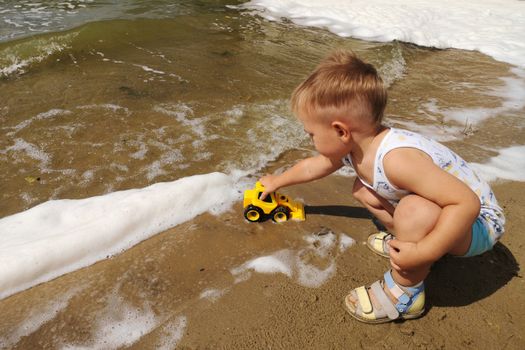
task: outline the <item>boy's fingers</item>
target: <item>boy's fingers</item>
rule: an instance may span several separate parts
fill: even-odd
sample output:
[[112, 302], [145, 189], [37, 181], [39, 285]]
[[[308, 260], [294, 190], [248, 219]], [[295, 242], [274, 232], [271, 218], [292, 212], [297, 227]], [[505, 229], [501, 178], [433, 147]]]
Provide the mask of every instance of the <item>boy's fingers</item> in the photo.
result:
[[401, 244], [402, 243], [398, 241], [400, 240], [391, 239], [393, 240], [389, 240], [388, 243], [390, 247], [396, 250], [399, 250]]
[[401, 269], [398, 265], [394, 263], [392, 259], [390, 259], [390, 263], [391, 267], [397, 271], [401, 271]]
[[399, 242], [398, 240], [391, 240], [388, 242], [390, 249], [390, 253], [391, 255], [393, 251], [395, 255], [396, 254], [398, 254], [403, 246], [403, 242]]
[[399, 250], [391, 246], [390, 246], [389, 250], [389, 254], [392, 260], [393, 257], [393, 259], [397, 259], [398, 253], [399, 255]]
[[400, 271], [402, 270], [400, 266], [399, 265], [400, 256], [400, 252], [395, 249], [391, 247], [389, 252], [390, 258], [390, 263], [391, 265], [395, 270]]

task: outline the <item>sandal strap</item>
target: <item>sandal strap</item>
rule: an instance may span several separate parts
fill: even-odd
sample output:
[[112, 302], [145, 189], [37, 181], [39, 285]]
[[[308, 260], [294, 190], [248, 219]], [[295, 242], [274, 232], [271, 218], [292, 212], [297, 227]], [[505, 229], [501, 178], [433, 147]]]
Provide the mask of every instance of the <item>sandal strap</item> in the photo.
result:
[[368, 314], [372, 312], [373, 310], [372, 304], [369, 296], [365, 286], [362, 286], [355, 289], [356, 294], [358, 298], [359, 303], [363, 312]]
[[376, 281], [371, 285], [371, 289], [375, 296], [377, 300], [388, 317], [389, 319], [393, 320], [399, 318], [399, 312], [391, 300], [386, 294], [380, 281]]
[[420, 293], [424, 291], [424, 283], [416, 287], [406, 287], [403, 289], [394, 281], [390, 270], [384, 274], [384, 279], [386, 284], [393, 296], [397, 298], [398, 302], [395, 306], [398, 311], [402, 313], [406, 312], [416, 298]]

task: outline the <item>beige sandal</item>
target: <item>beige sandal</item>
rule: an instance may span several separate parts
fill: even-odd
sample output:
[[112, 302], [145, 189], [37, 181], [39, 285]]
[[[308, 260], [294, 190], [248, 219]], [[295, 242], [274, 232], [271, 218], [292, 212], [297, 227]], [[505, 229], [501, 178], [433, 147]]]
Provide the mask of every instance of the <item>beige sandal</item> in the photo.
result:
[[[401, 287], [395, 283], [391, 275], [391, 271], [387, 271], [384, 275], [384, 280], [375, 282], [369, 287], [362, 286], [351, 291], [344, 299], [344, 307], [351, 316], [362, 322], [372, 324], [384, 323], [399, 319], [414, 319], [422, 316], [424, 312], [425, 297], [424, 284], [414, 287]], [[395, 305], [385, 292], [384, 287], [385, 284], [393, 296], [397, 298], [398, 302]], [[370, 291], [374, 294], [377, 306], [373, 306], [370, 296]], [[358, 301], [356, 305], [350, 300], [351, 296]]]
[[376, 254], [389, 258], [389, 247], [388, 242], [394, 238], [394, 236], [387, 232], [381, 231], [370, 235], [367, 239], [366, 243], [368, 248], [372, 250]]

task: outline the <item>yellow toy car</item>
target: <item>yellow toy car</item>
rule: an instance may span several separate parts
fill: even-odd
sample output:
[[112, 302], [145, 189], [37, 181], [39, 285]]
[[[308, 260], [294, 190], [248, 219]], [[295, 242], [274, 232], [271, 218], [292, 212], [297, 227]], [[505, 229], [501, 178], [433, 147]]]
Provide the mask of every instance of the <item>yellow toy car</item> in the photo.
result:
[[260, 182], [256, 182], [255, 187], [244, 192], [244, 199], [243, 203], [244, 209], [244, 217], [251, 222], [261, 222], [269, 218], [276, 222], [284, 222], [291, 218], [302, 221], [305, 220], [305, 216], [304, 207], [302, 203], [295, 201], [284, 195], [275, 192], [268, 194], [264, 200], [259, 199], [264, 190], [264, 186]]

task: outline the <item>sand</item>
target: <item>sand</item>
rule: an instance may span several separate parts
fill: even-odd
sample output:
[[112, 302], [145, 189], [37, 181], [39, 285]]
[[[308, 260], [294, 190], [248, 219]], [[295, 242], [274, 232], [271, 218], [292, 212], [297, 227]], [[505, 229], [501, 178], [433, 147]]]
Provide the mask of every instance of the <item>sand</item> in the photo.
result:
[[[306, 222], [270, 223], [252, 224], [243, 220], [241, 203], [219, 218], [206, 214], [158, 235], [121, 254], [0, 301], [3, 316], [0, 322], [0, 342], [14, 349], [61, 348], [67, 345], [105, 348], [118, 347], [138, 349], [172, 348], [189, 349], [364, 349], [393, 348], [454, 349], [461, 348], [484, 349], [523, 349], [525, 341], [522, 331], [525, 325], [524, 281], [520, 270], [525, 258], [522, 236], [525, 184], [510, 182], [493, 185], [494, 189], [507, 215], [507, 232], [494, 250], [479, 257], [465, 259], [446, 257], [436, 263], [427, 282], [427, 312], [421, 319], [377, 325], [361, 324], [346, 313], [342, 306], [343, 297], [350, 289], [377, 280], [389, 266], [388, 260], [375, 255], [364, 245], [365, 238], [377, 229], [368, 215], [350, 196], [351, 178], [331, 176], [308, 185], [298, 185], [286, 189], [286, 194], [301, 198], [309, 205]], [[343, 252], [333, 249], [323, 258], [303, 253], [302, 258], [324, 270], [331, 261], [336, 263], [335, 274], [318, 288], [303, 287], [297, 279], [281, 274], [252, 273], [248, 280], [236, 282], [230, 270], [251, 259], [285, 249], [296, 251], [305, 248], [304, 235], [333, 235], [339, 237], [344, 233], [358, 242]], [[134, 327], [144, 334], [119, 341], [104, 329], [122, 329], [127, 332]], [[27, 320], [39, 313], [48, 315], [48, 320], [37, 322], [30, 333]], [[309, 254], [320, 248], [315, 244], [310, 244]], [[50, 304], [55, 300], [65, 304], [54, 308]]]
[[[522, 349], [525, 345], [523, 334], [525, 303], [523, 294], [524, 282], [520, 269], [525, 259], [522, 234], [524, 202], [523, 197], [525, 186], [521, 183], [506, 183], [494, 187], [507, 214], [508, 223], [506, 235], [494, 250], [478, 257], [465, 259], [446, 257], [436, 263], [427, 282], [427, 313], [419, 320], [403, 321], [379, 325], [367, 325], [358, 322], [346, 314], [342, 306], [343, 297], [350, 289], [376, 280], [389, 267], [388, 260], [375, 255], [363, 244], [368, 234], [374, 232], [375, 227], [369, 219], [311, 215], [305, 225], [330, 227], [333, 231], [348, 230], [359, 243], [337, 258], [337, 274], [320, 288], [305, 288], [293, 283], [282, 275], [256, 275], [249, 283], [239, 284], [217, 302], [201, 305], [186, 315], [192, 322], [180, 344], [181, 348], [268, 349], [361, 349], [395, 348], [452, 349], [464, 348], [481, 349]], [[332, 186], [342, 181], [321, 180], [304, 195], [308, 203], [327, 204], [331, 202], [324, 198], [316, 198], [316, 191], [322, 191], [321, 196], [328, 196]], [[272, 236], [273, 226], [267, 225], [267, 234]], [[341, 192], [336, 201], [343, 200]], [[350, 200], [348, 205], [356, 205]]]

